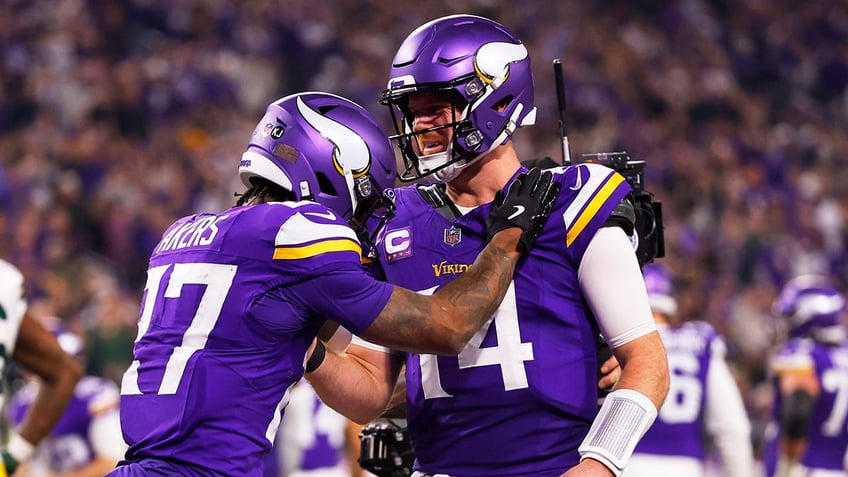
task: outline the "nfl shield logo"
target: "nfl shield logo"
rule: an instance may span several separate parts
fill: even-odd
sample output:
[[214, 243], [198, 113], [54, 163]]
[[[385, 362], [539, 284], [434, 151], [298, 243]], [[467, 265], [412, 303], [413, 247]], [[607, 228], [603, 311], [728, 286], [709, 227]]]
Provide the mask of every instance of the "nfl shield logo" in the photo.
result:
[[444, 234], [444, 243], [452, 247], [453, 246], [459, 244], [461, 240], [461, 230], [455, 226], [451, 226], [449, 229], [445, 229]]
[[271, 133], [275, 126], [271, 123], [267, 123], [264, 127], [261, 133], [262, 138], [263, 137], [268, 137]]

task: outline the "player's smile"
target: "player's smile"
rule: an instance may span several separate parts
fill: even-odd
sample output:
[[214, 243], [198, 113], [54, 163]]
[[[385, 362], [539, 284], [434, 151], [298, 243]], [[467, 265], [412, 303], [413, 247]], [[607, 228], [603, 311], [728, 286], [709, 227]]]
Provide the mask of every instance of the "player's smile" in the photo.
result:
[[429, 155], [445, 151], [446, 149], [447, 140], [436, 132], [432, 132], [419, 137], [419, 144], [421, 155]]

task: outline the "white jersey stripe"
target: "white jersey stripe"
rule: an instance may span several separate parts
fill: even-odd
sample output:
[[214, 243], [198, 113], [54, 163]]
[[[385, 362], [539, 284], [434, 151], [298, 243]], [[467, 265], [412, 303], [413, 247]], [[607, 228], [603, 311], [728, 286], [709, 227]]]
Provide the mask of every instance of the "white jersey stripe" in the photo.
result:
[[280, 226], [275, 239], [275, 246], [280, 247], [290, 247], [308, 244], [312, 242], [337, 239], [342, 238], [350, 239], [358, 244], [359, 242], [353, 230], [349, 227], [338, 224], [330, 224], [310, 220], [308, 213], [299, 212], [293, 216]]
[[[563, 214], [566, 230], [570, 229], [583, 209], [592, 199], [598, 190], [603, 184], [608, 176], [614, 172], [610, 169], [596, 164], [580, 164], [574, 167], [577, 169], [577, 183], [573, 185], [575, 189], [579, 188], [580, 192], [571, 203]], [[579, 168], [586, 168], [589, 173], [588, 179], [583, 183], [581, 179], [583, 175]], [[565, 187], [569, 187], [569, 184], [564, 184]]]

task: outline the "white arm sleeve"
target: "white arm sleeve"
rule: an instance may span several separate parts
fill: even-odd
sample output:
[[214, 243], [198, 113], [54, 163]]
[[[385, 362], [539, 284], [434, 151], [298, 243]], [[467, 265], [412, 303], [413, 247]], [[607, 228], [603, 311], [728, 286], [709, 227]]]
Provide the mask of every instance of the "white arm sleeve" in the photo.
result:
[[605, 339], [612, 349], [656, 330], [656, 326], [650, 309], [645, 284], [631, 243], [622, 229], [618, 227], [601, 227], [591, 241], [578, 268], [578, 282], [597, 320]]
[[119, 411], [116, 407], [106, 411], [102, 412], [93, 418], [89, 430], [89, 438], [96, 455], [102, 458], [114, 459], [116, 461], [123, 459], [127, 446], [124, 442], [121, 431], [120, 422]]
[[753, 452], [750, 437], [751, 427], [740, 392], [724, 358], [724, 344], [720, 341], [713, 341], [710, 364], [707, 376], [705, 406], [705, 425], [707, 432], [712, 438], [721, 460], [725, 477], [743, 477], [750, 476], [754, 468]]
[[[19, 270], [11, 264], [3, 260], [0, 260], [0, 295], [0, 307], [5, 313], [5, 319], [0, 320], [0, 345], [4, 346], [7, 356], [12, 357], [23, 316], [28, 308], [23, 294], [23, 276]], [[4, 371], [4, 363], [0, 360], [0, 372]]]
[[340, 353], [344, 353], [351, 342], [353, 336], [347, 329], [340, 325], [339, 325], [337, 329], [326, 344], [327, 348], [335, 352]]

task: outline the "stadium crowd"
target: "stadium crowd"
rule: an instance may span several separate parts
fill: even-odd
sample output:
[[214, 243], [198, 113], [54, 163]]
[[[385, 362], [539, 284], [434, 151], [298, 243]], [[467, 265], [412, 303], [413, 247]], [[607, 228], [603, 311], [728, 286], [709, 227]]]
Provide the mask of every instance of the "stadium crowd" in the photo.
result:
[[88, 337], [88, 372], [118, 380], [129, 362], [147, 258], [166, 226], [189, 212], [224, 209], [233, 203], [235, 164], [263, 106], [272, 99], [303, 90], [335, 91], [365, 106], [388, 125], [389, 115], [377, 102], [395, 46], [418, 24], [448, 13], [473, 13], [499, 20], [525, 40], [533, 60], [539, 119], [515, 144], [523, 157], [561, 156], [552, 59], [562, 58], [567, 99], [566, 124], [573, 158], [583, 153], [623, 150], [647, 162], [646, 187], [664, 204], [666, 257], [660, 259], [676, 278], [680, 315], [709, 321], [727, 340], [730, 360], [754, 426], [753, 441], [758, 449], [771, 400], [766, 365], [782, 331], [770, 308], [783, 282], [804, 271], [831, 275], [844, 291], [848, 286], [848, 3], [837, 1], [630, 0], [570, 2], [463, 0], [433, 2], [342, 0], [333, 1], [135, 0], [11, 0], [0, 3], [0, 252], [24, 272], [32, 305], [38, 313], [62, 316], [66, 325]]

